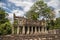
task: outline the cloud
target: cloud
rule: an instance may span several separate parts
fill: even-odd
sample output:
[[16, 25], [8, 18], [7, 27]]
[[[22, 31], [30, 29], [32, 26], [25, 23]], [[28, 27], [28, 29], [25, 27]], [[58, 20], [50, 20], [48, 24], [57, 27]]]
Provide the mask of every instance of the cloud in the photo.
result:
[[10, 13], [15, 10], [22, 10], [24, 13], [30, 9], [30, 8], [33, 4], [33, 2], [31, 2], [35, 0], [23, 0], [24, 1], [20, 0], [2, 0], [2, 4], [1, 2], [0, 4], [4, 9], [5, 10], [9, 13]]
[[59, 17], [60, 17], [60, 12], [59, 14], [60, 9], [55, 10], [56, 12], [56, 16]]
[[58, 0], [51, 0], [47, 2], [48, 6], [52, 6], [55, 10], [56, 17], [59, 17], [59, 12], [58, 12], [60, 9], [60, 1]]
[[11, 22], [12, 22], [13, 18], [13, 13], [15, 13], [17, 17], [18, 16], [24, 16], [24, 12], [25, 14], [27, 10], [28, 11], [33, 4], [32, 0], [26, 0], [28, 1], [24, 0], [23, 1], [21, 0], [2, 0], [0, 4], [0, 6], [4, 8], [4, 11], [5, 9], [7, 13], [8, 11], [9, 15], [8, 17]]
[[[12, 0], [9, 0], [9, 1], [14, 3], [16, 6], [20, 6], [23, 7], [25, 12], [28, 11], [33, 4], [34, 3], [29, 1], [31, 0], [24, 1], [18, 0], [20, 1], [14, 0], [10, 1]], [[27, 1], [28, 1], [28, 2], [27, 3]]]
[[49, 6], [51, 6], [55, 8], [56, 9], [60, 9], [60, 0], [50, 0], [50, 2], [47, 2]]
[[24, 16], [24, 12], [19, 10], [15, 10], [11, 13], [15, 13], [17, 17], [18, 16]]
[[[21, 0], [9, 0], [9, 2], [11, 2], [14, 3], [16, 6], [26, 6], [30, 4], [31, 5], [31, 3], [34, 3], [27, 0], [27, 1], [21, 1]], [[28, 1], [28, 2], [27, 1]]]
[[48, 5], [54, 7], [56, 9], [58, 6], [57, 2], [59, 1], [53, 0], [49, 1], [51, 2], [47, 2]]
[[[0, 3], [0, 7], [3, 7], [5, 9], [3, 10], [7, 10], [5, 11], [9, 13], [9, 18], [12, 19], [13, 19], [13, 13], [14, 13], [18, 16], [24, 16], [24, 12], [25, 14], [30, 8], [36, 0], [2, 0]], [[56, 15], [58, 16], [59, 12], [58, 14], [58, 10], [60, 9], [60, 0], [43, 0], [49, 5], [47, 6], [51, 6], [55, 8]]]
[[53, 0], [44, 0], [45, 2], [49, 2]]
[[13, 16], [14, 12], [16, 16], [20, 16], [23, 17], [24, 16], [24, 12], [19, 10], [15, 10], [14, 11], [13, 10], [11, 14], [10, 12], [8, 18], [12, 24], [14, 19]]
[[12, 24], [13, 22], [13, 14], [11, 13], [9, 13], [8, 19], [9, 19]]

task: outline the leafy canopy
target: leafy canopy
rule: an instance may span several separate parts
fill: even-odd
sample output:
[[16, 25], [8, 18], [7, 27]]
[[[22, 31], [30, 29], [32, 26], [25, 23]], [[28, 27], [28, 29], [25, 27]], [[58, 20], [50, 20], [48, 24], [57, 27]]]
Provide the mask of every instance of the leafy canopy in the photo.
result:
[[1, 7], [0, 10], [0, 35], [10, 34], [11, 32], [11, 26], [10, 22], [7, 17], [8, 15]]
[[52, 8], [48, 7], [46, 3], [43, 2], [45, 1], [40, 0], [42, 1], [36, 1], [28, 12], [25, 14], [27, 18], [35, 20], [36, 19], [42, 16], [44, 17], [42, 18], [49, 18], [50, 19], [55, 17], [55, 15], [51, 9]]

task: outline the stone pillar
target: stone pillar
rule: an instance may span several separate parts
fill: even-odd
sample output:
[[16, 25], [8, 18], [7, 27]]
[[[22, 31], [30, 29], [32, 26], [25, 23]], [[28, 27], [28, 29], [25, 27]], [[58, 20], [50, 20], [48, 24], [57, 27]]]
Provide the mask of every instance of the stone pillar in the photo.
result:
[[29, 34], [29, 27], [27, 27], [27, 34]]
[[35, 26], [35, 35], [37, 32], [37, 28]]
[[25, 26], [23, 26], [22, 30], [22, 34], [25, 34]]
[[31, 27], [31, 34], [33, 34], [33, 27]]
[[45, 28], [45, 33], [48, 33], [46, 26]]
[[41, 40], [41, 38], [38, 39]]
[[18, 24], [17, 30], [17, 34], [19, 34], [19, 28], [20, 30], [19, 25], [19, 18], [18, 21], [17, 25]]
[[40, 27], [38, 27], [38, 31], [40, 34]]
[[19, 34], [21, 34], [21, 27], [19, 27]]
[[42, 33], [44, 33], [44, 27], [42, 27]]
[[12, 34], [14, 34], [14, 27], [12, 27]]
[[17, 34], [19, 34], [19, 29], [20, 29], [18, 25], [17, 30]]
[[45, 22], [45, 26], [44, 24], [45, 28], [44, 31], [45, 29], [45, 33], [48, 33], [47, 29], [46, 25], [47, 26], [46, 20]]

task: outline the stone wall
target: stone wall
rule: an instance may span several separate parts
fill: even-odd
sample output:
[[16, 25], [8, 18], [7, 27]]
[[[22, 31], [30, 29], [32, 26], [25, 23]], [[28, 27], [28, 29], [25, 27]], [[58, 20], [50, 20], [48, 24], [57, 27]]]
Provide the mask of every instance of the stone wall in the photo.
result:
[[17, 35], [18, 34], [14, 35], [16, 34], [12, 35], [0, 35], [0, 40], [60, 40], [60, 29], [56, 29], [54, 30], [49, 30], [48, 34], [23, 34], [25, 35], [21, 34]]
[[44, 35], [40, 34], [42, 35], [10, 35], [0, 36], [0, 40], [60, 40], [60, 34], [42, 34]]

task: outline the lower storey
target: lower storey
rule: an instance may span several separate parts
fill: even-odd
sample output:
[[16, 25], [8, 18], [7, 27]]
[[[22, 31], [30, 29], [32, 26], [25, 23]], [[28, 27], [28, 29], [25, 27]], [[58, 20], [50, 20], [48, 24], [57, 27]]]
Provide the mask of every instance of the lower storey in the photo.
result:
[[39, 35], [10, 35], [0, 36], [0, 40], [60, 40], [60, 34], [43, 34]]
[[47, 28], [45, 27], [40, 27], [36, 26], [38, 27], [32, 26], [33, 27], [29, 26], [20, 26], [16, 27], [12, 27], [12, 34], [36, 34], [45, 33], [43, 34], [48, 33]]

